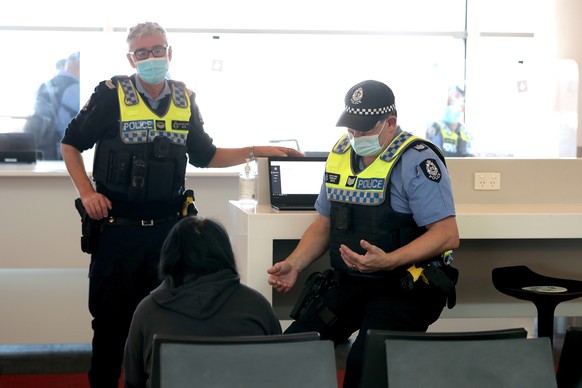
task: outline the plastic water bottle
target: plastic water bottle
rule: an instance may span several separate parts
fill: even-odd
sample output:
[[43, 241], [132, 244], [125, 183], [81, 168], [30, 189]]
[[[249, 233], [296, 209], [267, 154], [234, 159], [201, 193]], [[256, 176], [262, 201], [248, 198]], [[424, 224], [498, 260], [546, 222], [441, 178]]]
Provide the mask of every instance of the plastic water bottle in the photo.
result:
[[250, 159], [246, 159], [246, 164], [243, 171], [239, 174], [239, 202], [244, 205], [257, 205], [256, 192], [256, 172], [252, 171], [250, 164]]

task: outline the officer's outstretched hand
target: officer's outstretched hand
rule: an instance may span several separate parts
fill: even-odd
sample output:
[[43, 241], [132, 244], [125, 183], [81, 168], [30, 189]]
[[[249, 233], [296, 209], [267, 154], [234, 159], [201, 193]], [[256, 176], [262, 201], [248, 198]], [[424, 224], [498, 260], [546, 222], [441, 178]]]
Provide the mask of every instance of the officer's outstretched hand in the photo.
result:
[[285, 156], [297, 157], [301, 157], [305, 155], [301, 152], [292, 148], [287, 147], [273, 146], [255, 146], [254, 149], [255, 156], [259, 157], [272, 156], [287, 157]]
[[298, 270], [286, 261], [282, 261], [277, 263], [267, 270], [267, 272], [269, 275], [268, 282], [276, 291], [285, 293], [291, 290], [295, 283], [297, 279], [298, 275]]
[[361, 255], [355, 252], [345, 245], [341, 244], [339, 249], [341, 256], [347, 267], [355, 271], [366, 273], [373, 272], [384, 269], [390, 269], [388, 265], [387, 266], [386, 254], [383, 250], [376, 246], [371, 244], [365, 240], [361, 240], [360, 243], [361, 247], [366, 250], [365, 255]]

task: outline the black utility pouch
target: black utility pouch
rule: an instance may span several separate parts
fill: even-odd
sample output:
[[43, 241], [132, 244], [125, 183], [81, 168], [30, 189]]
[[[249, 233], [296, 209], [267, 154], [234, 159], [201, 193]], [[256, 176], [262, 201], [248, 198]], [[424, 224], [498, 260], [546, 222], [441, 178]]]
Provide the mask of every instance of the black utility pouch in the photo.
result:
[[296, 319], [300, 318], [303, 314], [313, 306], [319, 303], [325, 292], [335, 285], [333, 280], [334, 278], [334, 272], [332, 269], [328, 269], [323, 272], [315, 272], [310, 274], [306, 281], [301, 295], [297, 301], [290, 314], [291, 318]]
[[144, 202], [146, 198], [146, 190], [147, 168], [148, 166], [146, 160], [139, 156], [133, 156], [132, 163], [130, 181], [128, 196], [129, 200], [135, 202]]

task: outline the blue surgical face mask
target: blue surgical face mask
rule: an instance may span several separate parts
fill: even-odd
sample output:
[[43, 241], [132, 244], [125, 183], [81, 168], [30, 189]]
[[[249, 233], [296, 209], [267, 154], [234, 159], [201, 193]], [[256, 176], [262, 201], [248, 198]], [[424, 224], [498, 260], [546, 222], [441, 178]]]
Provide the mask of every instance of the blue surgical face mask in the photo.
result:
[[168, 72], [168, 67], [169, 69], [167, 58], [150, 58], [140, 61], [136, 62], [137, 73], [141, 79], [145, 82], [149, 84], [158, 84], [164, 80]]
[[371, 156], [379, 154], [382, 150], [382, 146], [379, 141], [379, 137], [382, 132], [384, 128], [385, 122], [381, 130], [378, 134], [365, 136], [354, 137], [352, 133], [348, 132], [350, 143], [356, 154], [360, 156]]
[[453, 124], [458, 122], [460, 117], [461, 113], [460, 107], [456, 105], [450, 105], [446, 107], [444, 121], [447, 123]]

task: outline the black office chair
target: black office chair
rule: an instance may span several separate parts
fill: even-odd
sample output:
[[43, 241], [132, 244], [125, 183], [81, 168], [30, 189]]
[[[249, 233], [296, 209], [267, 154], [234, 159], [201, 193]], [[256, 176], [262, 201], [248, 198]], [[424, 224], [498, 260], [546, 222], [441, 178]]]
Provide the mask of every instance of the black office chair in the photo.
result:
[[423, 337], [405, 339], [389, 338], [385, 340], [388, 388], [416, 388], [420, 387], [443, 388], [460, 387], [483, 388], [516, 388], [520, 387], [535, 388], [557, 388], [552, 349], [549, 338], [545, 337], [539, 338], [482, 339], [472, 340], [441, 339], [428, 341]]
[[582, 281], [549, 277], [536, 273], [526, 266], [521, 265], [519, 266], [513, 266], [494, 268], [492, 271], [492, 279], [494, 287], [501, 292], [507, 295], [534, 303], [537, 310], [537, 327], [538, 337], [549, 337], [553, 342], [554, 320], [555, 307], [562, 302], [578, 298], [582, 296]]
[[409, 332], [405, 331], [371, 330], [367, 331], [360, 384], [360, 388], [383, 388], [388, 387], [385, 341], [390, 338], [403, 339], [416, 339], [421, 338], [426, 341], [437, 340], [459, 341], [464, 340], [481, 340], [494, 339], [527, 338], [527, 331], [523, 328], [511, 328], [509, 329], [483, 331], [461, 332]]
[[557, 380], [559, 388], [582, 388], [582, 327], [569, 327], [566, 332], [559, 360], [557, 372]]
[[321, 340], [318, 333], [299, 333], [265, 336], [196, 337], [186, 336], [155, 335], [153, 340], [151, 388], [179, 388], [242, 387], [265, 388], [279, 387], [284, 388], [312, 387], [317, 388], [337, 388], [338, 384], [333, 341]]

